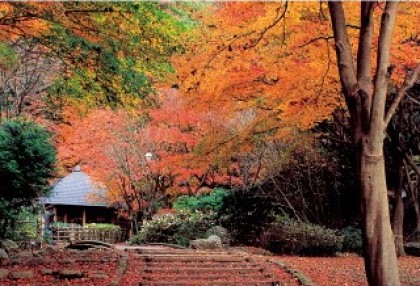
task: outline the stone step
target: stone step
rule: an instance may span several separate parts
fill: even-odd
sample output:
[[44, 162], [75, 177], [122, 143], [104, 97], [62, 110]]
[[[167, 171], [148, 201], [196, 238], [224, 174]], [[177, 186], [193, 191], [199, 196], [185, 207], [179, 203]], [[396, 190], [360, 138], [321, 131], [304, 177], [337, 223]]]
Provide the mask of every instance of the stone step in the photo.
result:
[[144, 253], [148, 254], [149, 253], [153, 254], [162, 253], [189, 253], [206, 254], [210, 254], [214, 253], [219, 254], [231, 254], [232, 252], [225, 250], [213, 251], [209, 251], [190, 249], [135, 249], [131, 250], [128, 251], [130, 251], [138, 253]]
[[255, 281], [267, 279], [275, 279], [274, 274], [266, 273], [227, 273], [223, 272], [208, 274], [210, 273], [184, 273], [179, 274], [167, 275], [163, 275], [154, 273], [142, 275], [142, 279], [149, 281], [157, 280], [160, 281], [173, 281], [193, 279], [196, 280], [204, 280], [215, 281], [215, 282], [223, 280], [230, 280], [235, 279], [234, 275], [236, 274], [238, 275], [237, 279], [243, 280], [244, 279], [249, 279]]
[[135, 256], [139, 258], [152, 257], [236, 257], [240, 258], [243, 257], [248, 258], [250, 257], [245, 255], [231, 254], [210, 253], [209, 254], [203, 253], [140, 253]]
[[149, 262], [144, 262], [144, 266], [150, 268], [194, 268], [192, 267], [199, 268], [212, 268], [217, 267], [221, 268], [244, 267], [259, 267], [262, 263], [249, 262], [243, 261], [245, 262], [224, 263], [209, 261], [205, 261], [201, 263], [191, 262], [179, 261], [181, 262], [172, 262], [164, 261], [166, 262], [147, 261]]
[[271, 280], [267, 280], [251, 281], [239, 280], [235, 281], [235, 280], [215, 282], [201, 281], [196, 281], [192, 282], [187, 280], [183, 281], [170, 281], [148, 282], [141, 282], [138, 286], [240, 286], [279, 286], [283, 285], [280, 282]]
[[197, 273], [225, 273], [230, 275], [233, 274], [246, 274], [251, 272], [256, 273], [263, 273], [269, 270], [263, 267], [240, 267], [224, 268], [218, 267], [210, 268], [188, 267], [184, 268], [143, 268], [141, 271], [145, 273], [154, 273], [158, 274], [167, 273], [192, 273], [190, 274]]
[[236, 256], [145, 256], [143, 257], [142, 257], [144, 261], [149, 262], [153, 261], [160, 262], [169, 262], [173, 261], [174, 262], [179, 261], [190, 262], [194, 261], [195, 262], [209, 261], [216, 262], [224, 262], [228, 263], [233, 262], [238, 262], [251, 261], [251, 259], [246, 257]]

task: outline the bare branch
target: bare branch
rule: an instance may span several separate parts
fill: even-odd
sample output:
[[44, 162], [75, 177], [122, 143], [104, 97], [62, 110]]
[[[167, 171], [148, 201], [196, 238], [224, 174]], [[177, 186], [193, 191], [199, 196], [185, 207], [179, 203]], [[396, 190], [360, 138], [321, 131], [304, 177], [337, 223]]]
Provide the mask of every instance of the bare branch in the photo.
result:
[[420, 63], [417, 64], [417, 65], [411, 73], [411, 74], [405, 81], [403, 85], [400, 89], [396, 97], [388, 110], [384, 120], [385, 125], [384, 123], [385, 129], [387, 125], [388, 125], [400, 102], [409, 89], [413, 86], [416, 80], [420, 73]]
[[330, 39], [334, 39], [334, 36], [318, 36], [320, 37], [316, 37], [303, 44], [297, 47], [301, 48], [305, 47], [320, 40], [323, 40], [327, 42], [328, 43]]

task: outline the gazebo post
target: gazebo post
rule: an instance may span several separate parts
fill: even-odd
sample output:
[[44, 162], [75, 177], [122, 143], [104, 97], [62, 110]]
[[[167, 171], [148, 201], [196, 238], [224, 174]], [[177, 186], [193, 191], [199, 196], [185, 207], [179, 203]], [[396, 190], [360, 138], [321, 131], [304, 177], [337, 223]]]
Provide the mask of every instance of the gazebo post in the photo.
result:
[[82, 221], [82, 225], [83, 227], [86, 223], [86, 210], [87, 209], [83, 208]]

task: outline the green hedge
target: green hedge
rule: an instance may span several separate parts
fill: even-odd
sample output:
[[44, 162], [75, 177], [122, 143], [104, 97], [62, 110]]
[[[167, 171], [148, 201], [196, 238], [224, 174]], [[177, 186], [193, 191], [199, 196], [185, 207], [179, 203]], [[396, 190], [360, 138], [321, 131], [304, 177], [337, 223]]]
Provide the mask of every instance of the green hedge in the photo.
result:
[[188, 245], [190, 240], [204, 237], [207, 230], [215, 224], [214, 215], [213, 213], [209, 213], [205, 214], [201, 212], [191, 212], [187, 210], [181, 210], [174, 214], [171, 213], [159, 215], [155, 215], [152, 219], [144, 224], [139, 234], [132, 238], [131, 243], [136, 244], [151, 243], [156, 242], [176, 244], [184, 246]]
[[293, 220], [286, 218], [279, 218], [273, 223], [268, 225], [268, 227], [262, 232], [261, 239], [262, 246], [273, 252], [278, 253], [309, 255], [332, 255], [342, 250], [343, 242], [343, 237], [334, 230], [317, 225]]
[[356, 226], [349, 226], [341, 230], [341, 234], [343, 237], [343, 247], [342, 251], [349, 252], [353, 252], [361, 254], [363, 250], [362, 236], [362, 232], [360, 228]]

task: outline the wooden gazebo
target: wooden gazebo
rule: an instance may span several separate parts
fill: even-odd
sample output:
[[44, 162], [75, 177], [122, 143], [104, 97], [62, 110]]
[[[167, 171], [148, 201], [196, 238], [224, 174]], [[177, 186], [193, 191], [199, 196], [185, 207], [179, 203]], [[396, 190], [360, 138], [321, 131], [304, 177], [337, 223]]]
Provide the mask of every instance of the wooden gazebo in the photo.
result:
[[109, 206], [105, 200], [99, 198], [103, 197], [104, 189], [99, 188], [87, 174], [81, 171], [80, 166], [76, 166], [71, 173], [66, 176], [56, 183], [53, 188], [52, 193], [44, 202], [46, 208], [53, 208], [55, 215], [54, 222], [75, 223], [82, 225], [89, 223], [115, 223], [117, 219], [117, 210], [114, 208]]

